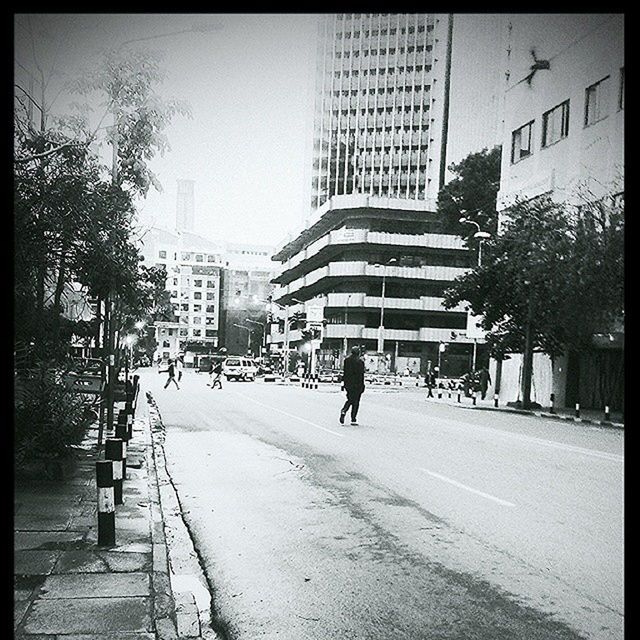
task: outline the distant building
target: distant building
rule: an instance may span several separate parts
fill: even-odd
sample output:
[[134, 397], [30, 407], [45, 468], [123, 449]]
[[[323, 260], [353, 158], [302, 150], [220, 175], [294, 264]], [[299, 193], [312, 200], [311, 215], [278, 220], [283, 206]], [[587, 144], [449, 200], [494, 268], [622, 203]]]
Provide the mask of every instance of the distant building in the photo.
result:
[[[510, 43], [508, 61], [509, 79], [505, 94], [504, 131], [500, 190], [498, 194], [498, 207], [503, 217], [516, 197], [528, 199], [547, 193], [557, 202], [579, 205], [606, 196], [624, 198], [624, 17], [620, 14], [512, 14], [508, 21]], [[602, 409], [608, 401], [614, 408], [622, 408], [623, 394], [624, 329], [621, 322], [617, 327], [603, 328], [602, 336], [594, 336], [592, 349], [579, 354], [571, 353], [552, 361], [542, 354], [534, 354], [532, 400], [547, 406], [552, 392], [558, 407], [579, 402], [583, 408], [592, 407]], [[518, 398], [521, 355], [513, 354], [500, 371], [500, 396], [504, 402]], [[602, 393], [603, 379], [618, 379], [611, 397], [605, 399]]]
[[195, 181], [192, 180], [178, 179], [177, 184], [176, 219], [176, 230], [193, 232], [195, 219], [195, 204], [194, 195]]
[[176, 330], [175, 356], [179, 350], [185, 350], [186, 365], [197, 365], [197, 350], [190, 351], [184, 347], [189, 344], [200, 344], [204, 352], [212, 351], [219, 346], [221, 274], [225, 264], [224, 255], [224, 246], [192, 233], [176, 231], [172, 232], [157, 228], [151, 228], [146, 233], [143, 240], [142, 253], [148, 265], [165, 265], [167, 272], [167, 285], [177, 324], [163, 328]]

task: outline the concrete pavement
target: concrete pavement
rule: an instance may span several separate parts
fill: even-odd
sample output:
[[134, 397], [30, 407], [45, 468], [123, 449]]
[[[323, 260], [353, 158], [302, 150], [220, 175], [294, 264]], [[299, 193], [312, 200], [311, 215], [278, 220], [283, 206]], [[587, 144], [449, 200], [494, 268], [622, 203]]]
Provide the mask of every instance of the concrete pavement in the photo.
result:
[[97, 510], [96, 461], [105, 457], [99, 453], [97, 423], [89, 429], [82, 444], [75, 449], [73, 459], [64, 465], [62, 477], [54, 480], [45, 476], [43, 469], [34, 466], [28, 471], [16, 469], [14, 492], [14, 638], [62, 638], [77, 640], [116, 638], [131, 640], [173, 640], [179, 638], [215, 637], [206, 633], [193, 592], [172, 588], [171, 554], [167, 544], [167, 535], [176, 537], [176, 525], [168, 528], [163, 515], [161, 494], [168, 495], [158, 478], [159, 443], [154, 444], [146, 400], [141, 391], [138, 400], [132, 438], [127, 450], [127, 478], [123, 483], [123, 504], [116, 506], [116, 544], [108, 547], [97, 545]]

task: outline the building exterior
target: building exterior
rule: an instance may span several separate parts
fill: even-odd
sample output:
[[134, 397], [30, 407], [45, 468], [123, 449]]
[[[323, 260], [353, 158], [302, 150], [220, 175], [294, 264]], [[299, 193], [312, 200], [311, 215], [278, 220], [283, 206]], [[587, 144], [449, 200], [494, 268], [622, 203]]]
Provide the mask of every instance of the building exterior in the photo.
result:
[[[197, 365], [197, 351], [184, 348], [190, 343], [199, 345], [206, 352], [219, 347], [221, 274], [225, 265], [224, 254], [224, 247], [198, 235], [184, 231], [169, 231], [157, 228], [150, 228], [144, 236], [142, 251], [146, 263], [150, 265], [165, 265], [167, 272], [167, 287], [176, 318], [176, 326], [164, 327], [177, 329], [177, 341], [171, 356], [175, 356], [181, 350], [185, 350], [185, 365]], [[156, 335], [156, 340], [161, 343], [160, 337]], [[156, 356], [160, 355], [160, 346]]]
[[315, 103], [308, 214], [302, 227], [288, 237], [276, 251], [273, 259], [281, 263], [273, 298], [286, 318], [302, 312], [309, 318], [321, 307], [323, 326], [320, 345], [306, 346], [302, 327], [272, 327], [271, 351], [281, 353], [287, 344], [299, 352], [311, 349], [322, 367], [339, 367], [349, 347], [359, 345], [366, 351], [366, 365], [370, 371], [407, 371], [417, 374], [438, 367], [443, 375], [460, 375], [471, 367], [475, 351], [473, 339], [466, 336], [467, 314], [464, 308], [446, 310], [442, 305], [442, 293], [452, 279], [469, 268], [472, 257], [460, 237], [442, 233], [435, 213], [437, 193], [445, 178], [453, 16], [445, 14], [378, 14], [327, 14], [319, 20]]
[[225, 267], [223, 271], [221, 297], [220, 343], [225, 346], [229, 354], [242, 355], [249, 354], [254, 357], [262, 354], [265, 343], [265, 333], [268, 333], [267, 316], [267, 303], [273, 289], [271, 281], [275, 274], [275, 266], [270, 259], [274, 247], [262, 245], [227, 243], [225, 251]]
[[[623, 198], [624, 182], [624, 17], [620, 14], [564, 14], [543, 15], [513, 14], [508, 21], [510, 47], [504, 65], [509, 78], [504, 101], [504, 137], [498, 209], [504, 217], [515, 198], [529, 199], [548, 193], [555, 201], [577, 206], [610, 195]], [[588, 353], [568, 354], [552, 361], [541, 353], [534, 356], [532, 399], [546, 407], [553, 392], [557, 405], [603, 408], [608, 400], [616, 409], [622, 406], [624, 385], [622, 381], [624, 330], [621, 324], [617, 327], [603, 328], [602, 336], [594, 336], [593, 349]], [[519, 396], [519, 382], [522, 359], [518, 353], [502, 365], [500, 395], [502, 401], [515, 401]], [[606, 401], [601, 391], [604, 375], [618, 379], [613, 396]]]
[[338, 14], [321, 16], [319, 21], [313, 142], [313, 154], [309, 204], [312, 211], [318, 209], [332, 196], [353, 193], [368, 194], [372, 196], [423, 200], [435, 198], [444, 176], [452, 17], [445, 14], [378, 14]]
[[[467, 314], [464, 306], [445, 311], [442, 305], [442, 293], [450, 282], [468, 269], [473, 258], [459, 236], [441, 233], [432, 201], [381, 198], [365, 195], [333, 196], [316, 213], [314, 223], [275, 252], [274, 259], [281, 263], [280, 273], [275, 279], [274, 301], [289, 308], [289, 315], [304, 311], [310, 317], [312, 307], [321, 307], [324, 326], [317, 356], [320, 367], [335, 368], [341, 366], [344, 356], [352, 346], [360, 346], [366, 354], [365, 363], [369, 371], [425, 373], [428, 369], [438, 367], [442, 375], [458, 376], [471, 367], [474, 350], [473, 338], [467, 337]], [[288, 337], [273, 324], [271, 338], [272, 350], [281, 351], [288, 340], [290, 347], [304, 353], [305, 348], [301, 329], [290, 330]]]

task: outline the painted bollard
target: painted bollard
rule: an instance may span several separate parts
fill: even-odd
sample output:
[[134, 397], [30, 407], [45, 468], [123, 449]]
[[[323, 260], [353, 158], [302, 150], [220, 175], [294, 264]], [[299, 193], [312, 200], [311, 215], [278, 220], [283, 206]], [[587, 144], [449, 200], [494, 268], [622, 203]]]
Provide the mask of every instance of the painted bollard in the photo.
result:
[[114, 503], [117, 505], [123, 503], [122, 495], [123, 475], [123, 452], [126, 445], [122, 439], [116, 438], [106, 439], [105, 446], [105, 459], [112, 461], [114, 496]]
[[604, 411], [604, 420], [606, 421], [610, 421], [610, 407], [607, 405], [606, 404]]
[[460, 391], [458, 391], [457, 396], [457, 402], [460, 403], [461, 403], [461, 395]]
[[496, 409], [499, 405], [499, 397], [497, 393], [495, 393], [494, 396], [494, 407], [496, 407]]
[[96, 462], [97, 497], [98, 527], [98, 546], [111, 546], [115, 545], [115, 504], [112, 462], [110, 460]]
[[130, 403], [126, 403], [125, 407], [125, 411], [127, 423], [128, 433], [128, 440], [132, 439], [133, 433], [133, 408]]
[[575, 416], [576, 418], [580, 418], [580, 405], [581, 404], [577, 403], [575, 405]]
[[123, 442], [122, 453], [122, 474], [123, 480], [127, 478], [127, 466], [126, 462], [127, 458], [127, 443], [129, 439], [128, 428], [126, 420], [126, 415], [121, 411], [118, 417], [118, 423], [116, 427], [115, 437]]
[[555, 395], [556, 394], [552, 393], [550, 395], [550, 413], [553, 414], [555, 413]]
[[472, 398], [473, 405], [476, 405], [477, 403], [477, 398], [478, 392], [474, 390]]

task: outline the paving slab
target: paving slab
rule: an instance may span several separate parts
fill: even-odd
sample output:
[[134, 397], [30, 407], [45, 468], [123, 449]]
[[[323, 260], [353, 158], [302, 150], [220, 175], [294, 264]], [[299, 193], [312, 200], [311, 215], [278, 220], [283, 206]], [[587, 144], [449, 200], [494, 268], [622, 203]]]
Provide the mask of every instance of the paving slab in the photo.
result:
[[123, 597], [146, 596], [150, 595], [151, 580], [148, 573], [82, 573], [49, 575], [41, 587], [41, 597], [46, 599]]
[[133, 572], [150, 571], [152, 567], [150, 554], [146, 553], [107, 551], [67, 551], [61, 553], [53, 569], [52, 573], [58, 574], [69, 573]]
[[52, 550], [64, 548], [70, 544], [75, 544], [80, 545], [84, 544], [86, 534], [83, 532], [61, 531], [37, 532], [28, 531], [24, 532], [19, 531], [14, 534], [14, 550], [33, 549], [47, 549]]
[[29, 549], [25, 550], [18, 550], [14, 551], [14, 574], [18, 575], [25, 574], [45, 575], [50, 573], [61, 555], [61, 551], [55, 550], [40, 550]]
[[153, 630], [151, 611], [152, 607], [151, 597], [130, 597], [126, 598], [95, 598], [41, 599], [34, 602], [21, 631], [28, 634], [101, 634], [117, 632], [149, 632]]

